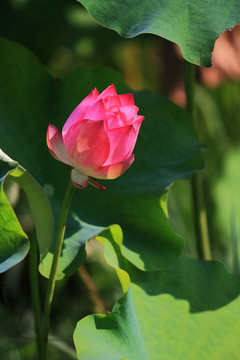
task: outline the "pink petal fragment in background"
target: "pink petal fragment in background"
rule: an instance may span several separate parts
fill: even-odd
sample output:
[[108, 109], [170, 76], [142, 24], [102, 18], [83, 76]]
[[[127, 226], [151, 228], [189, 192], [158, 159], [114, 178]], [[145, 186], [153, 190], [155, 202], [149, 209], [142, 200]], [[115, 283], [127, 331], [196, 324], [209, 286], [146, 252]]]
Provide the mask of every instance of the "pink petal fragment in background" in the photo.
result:
[[47, 144], [50, 152], [54, 158], [67, 164], [71, 165], [71, 161], [66, 151], [64, 143], [61, 134], [56, 127], [50, 124], [49, 124], [47, 132]]
[[63, 137], [69, 128], [74, 122], [79, 120], [79, 119], [83, 118], [90, 104], [96, 100], [99, 94], [97, 89], [95, 87], [89, 94], [75, 109], [71, 114], [64, 125], [64, 126], [62, 130]]
[[106, 133], [103, 121], [98, 121], [84, 120], [71, 126], [65, 138], [65, 145], [66, 149], [74, 164], [74, 167], [85, 174], [92, 169], [94, 169], [102, 165], [106, 160], [108, 156], [110, 149], [109, 141]]
[[96, 168], [95, 174], [91, 175], [93, 176], [100, 179], [114, 179], [118, 177], [124, 173], [130, 166], [134, 160], [134, 156], [133, 153], [130, 157], [123, 161], [122, 162], [107, 166], [101, 167], [97, 169]]
[[128, 158], [132, 152], [136, 142], [137, 137], [137, 133], [133, 127], [129, 126], [127, 127], [114, 129], [107, 132], [110, 144], [110, 152], [106, 162], [102, 165], [105, 166], [118, 163]]
[[86, 188], [88, 184], [88, 177], [82, 174], [75, 169], [72, 169], [71, 174], [71, 179], [74, 185], [79, 188]]

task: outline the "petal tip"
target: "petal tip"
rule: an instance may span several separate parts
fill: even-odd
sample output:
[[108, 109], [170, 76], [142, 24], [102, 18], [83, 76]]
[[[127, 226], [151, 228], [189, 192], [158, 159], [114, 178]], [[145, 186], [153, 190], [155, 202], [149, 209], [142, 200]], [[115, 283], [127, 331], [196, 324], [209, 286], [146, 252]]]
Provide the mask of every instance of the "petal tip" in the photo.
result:
[[53, 125], [49, 124], [47, 131], [46, 139], [48, 148], [51, 154], [56, 160], [60, 161], [69, 165], [71, 165], [71, 161], [66, 151], [62, 136], [58, 129]]

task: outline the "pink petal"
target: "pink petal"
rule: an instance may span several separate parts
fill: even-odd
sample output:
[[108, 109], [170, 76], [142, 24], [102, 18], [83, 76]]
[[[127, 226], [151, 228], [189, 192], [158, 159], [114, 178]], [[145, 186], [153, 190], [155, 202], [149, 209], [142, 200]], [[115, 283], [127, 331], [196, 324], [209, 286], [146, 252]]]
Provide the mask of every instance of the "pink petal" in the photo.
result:
[[102, 99], [108, 96], [117, 96], [117, 93], [114, 85], [113, 84], [109, 86], [99, 95], [98, 99]]
[[95, 87], [89, 94], [75, 109], [71, 114], [64, 125], [64, 126], [62, 130], [63, 137], [69, 128], [74, 122], [78, 121], [82, 118], [83, 118], [90, 104], [96, 100], [99, 94], [97, 89]]
[[56, 127], [50, 124], [49, 124], [47, 132], [47, 145], [49, 149], [50, 152], [54, 158], [67, 164], [71, 165], [71, 161], [66, 151], [62, 136], [61, 134]]
[[100, 179], [114, 179], [118, 177], [124, 173], [130, 166], [134, 160], [134, 156], [133, 153], [130, 157], [123, 161], [119, 163], [107, 166], [101, 167], [95, 170], [94, 174], [91, 176], [93, 176]]
[[82, 174], [75, 169], [72, 169], [71, 174], [71, 179], [73, 184], [78, 188], [86, 188], [88, 184], [88, 177]]
[[108, 156], [110, 148], [109, 141], [105, 129], [103, 121], [98, 121], [84, 120], [71, 126], [66, 135], [64, 139], [65, 146], [68, 153], [72, 161], [75, 168], [84, 174], [91, 175], [90, 171], [101, 166], [106, 160]]
[[92, 103], [87, 110], [84, 116], [85, 119], [92, 120], [105, 120], [106, 116], [103, 100], [101, 99]]
[[110, 130], [107, 132], [110, 144], [110, 151], [109, 155], [107, 159], [103, 165], [105, 166], [113, 164], [118, 163], [128, 158], [131, 154], [134, 148], [137, 139], [138, 131], [135, 130], [133, 126], [128, 126], [130, 127], [126, 127]]
[[113, 107], [117, 107], [115, 106], [120, 107], [121, 105], [121, 103], [118, 95], [116, 96], [109, 96], [103, 99], [105, 107], [106, 112], [110, 112], [112, 111], [111, 108]]
[[131, 106], [135, 105], [134, 100], [134, 98], [132, 94], [126, 94], [124, 95], [119, 95], [119, 99], [120, 99], [122, 107], [123, 106]]
[[[117, 107], [114, 109], [116, 110], [111, 113], [107, 114], [105, 122], [105, 126], [106, 130], [125, 127], [126, 117], [123, 113], [121, 113]], [[113, 107], [112, 108], [113, 110]]]
[[136, 116], [134, 121], [132, 125], [136, 131], [139, 131], [139, 129], [143, 120], [144, 120], [144, 116], [138, 115], [140, 116]]
[[126, 117], [126, 125], [130, 125], [133, 121], [139, 110], [140, 109], [136, 106], [123, 106], [125, 107], [120, 107], [120, 111], [124, 113]]

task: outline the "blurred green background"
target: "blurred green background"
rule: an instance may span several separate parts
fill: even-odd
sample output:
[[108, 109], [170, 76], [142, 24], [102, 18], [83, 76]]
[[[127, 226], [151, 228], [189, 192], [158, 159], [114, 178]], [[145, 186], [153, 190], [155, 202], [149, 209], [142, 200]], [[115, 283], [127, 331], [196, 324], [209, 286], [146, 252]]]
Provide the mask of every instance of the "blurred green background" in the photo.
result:
[[[117, 33], [99, 26], [79, 3], [73, 0], [1, 0], [0, 5], [0, 36], [22, 44], [32, 51], [56, 78], [61, 78], [73, 68], [87, 64], [99, 65], [112, 67], [122, 73], [128, 85], [136, 90], [145, 89], [169, 97], [181, 106], [185, 105], [183, 78], [183, 62], [177, 46], [157, 36], [145, 35], [132, 39], [121, 38]], [[221, 261], [228, 267], [229, 271], [233, 271], [233, 261], [240, 235], [240, 190], [240, 73], [235, 70], [228, 56], [223, 65], [216, 59], [216, 66], [210, 70], [197, 69], [196, 104], [196, 127], [200, 141], [206, 145], [204, 152], [206, 166], [202, 174], [211, 246], [213, 259]], [[56, 339], [50, 349], [50, 359], [67, 359], [76, 358], [73, 350], [72, 335], [77, 319], [93, 312], [103, 312], [103, 305], [109, 312], [121, 292], [115, 272], [105, 264], [100, 247], [94, 242], [89, 244], [89, 254], [86, 266], [72, 277], [58, 283], [52, 317], [53, 331], [60, 338], [66, 339], [66, 344]], [[28, 258], [0, 277], [0, 357], [7, 360], [32, 359], [34, 355], [33, 328], [28, 278]], [[173, 227], [186, 241], [185, 252], [190, 256], [196, 258], [195, 240], [191, 191], [189, 181], [179, 181], [171, 187], [169, 194], [169, 215]], [[31, 231], [31, 222], [25, 196], [16, 189], [16, 211], [26, 231]], [[227, 37], [228, 44], [234, 49], [235, 63], [240, 65], [240, 50], [236, 43], [236, 39], [240, 42], [239, 29], [235, 28], [235, 33]], [[45, 292], [46, 280], [41, 278], [41, 293]], [[91, 287], [96, 287], [99, 297], [92, 299], [95, 289]], [[68, 311], [62, 313], [63, 304]]]

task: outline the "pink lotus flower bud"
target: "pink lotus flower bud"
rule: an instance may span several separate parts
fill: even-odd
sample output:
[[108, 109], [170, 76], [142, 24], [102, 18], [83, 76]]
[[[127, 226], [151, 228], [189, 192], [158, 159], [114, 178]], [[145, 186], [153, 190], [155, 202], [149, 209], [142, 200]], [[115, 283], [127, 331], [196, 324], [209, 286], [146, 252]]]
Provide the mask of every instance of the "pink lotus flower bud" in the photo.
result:
[[85, 188], [89, 182], [93, 185], [103, 189], [104, 187], [97, 183], [93, 178], [102, 179], [113, 179], [118, 177], [127, 170], [134, 160], [133, 150], [135, 145], [140, 127], [144, 117], [137, 115], [139, 108], [135, 106], [134, 99], [132, 94], [118, 95], [115, 89], [114, 85], [110, 85], [100, 95], [95, 87], [90, 93], [74, 110], [64, 125], [61, 134], [56, 127], [50, 124], [47, 133], [47, 145], [53, 157], [73, 167], [71, 174], [72, 181], [75, 186], [81, 188]]

